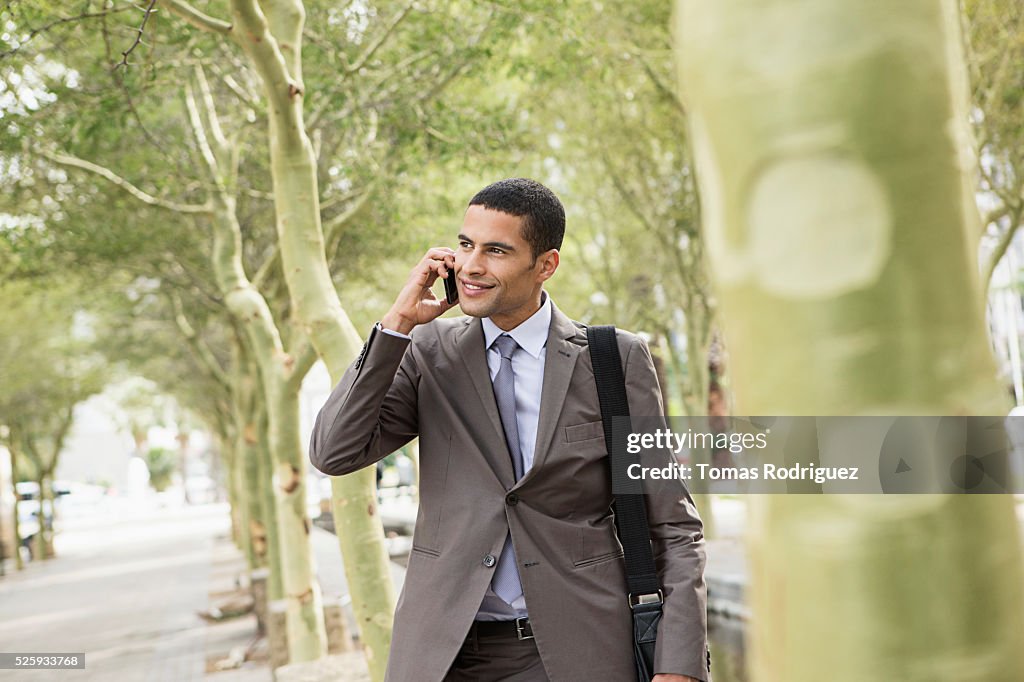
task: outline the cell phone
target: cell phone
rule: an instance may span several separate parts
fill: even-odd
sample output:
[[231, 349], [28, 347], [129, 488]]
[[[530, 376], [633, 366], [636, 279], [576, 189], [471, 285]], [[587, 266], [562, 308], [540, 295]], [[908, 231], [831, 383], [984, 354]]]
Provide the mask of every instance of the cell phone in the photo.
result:
[[454, 274], [451, 269], [445, 268], [448, 277], [443, 278], [446, 300], [449, 305], [455, 304], [458, 300], [458, 292]]

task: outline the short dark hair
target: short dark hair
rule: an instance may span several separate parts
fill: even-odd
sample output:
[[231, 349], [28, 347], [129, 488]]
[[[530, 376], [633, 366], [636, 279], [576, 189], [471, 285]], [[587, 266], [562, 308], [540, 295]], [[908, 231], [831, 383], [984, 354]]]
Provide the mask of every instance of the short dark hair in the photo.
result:
[[493, 183], [476, 194], [469, 202], [469, 206], [478, 205], [514, 216], [523, 218], [523, 237], [531, 247], [534, 260], [543, 252], [553, 249], [561, 249], [565, 228], [565, 212], [562, 204], [552, 191], [540, 183], [526, 178], [510, 178]]

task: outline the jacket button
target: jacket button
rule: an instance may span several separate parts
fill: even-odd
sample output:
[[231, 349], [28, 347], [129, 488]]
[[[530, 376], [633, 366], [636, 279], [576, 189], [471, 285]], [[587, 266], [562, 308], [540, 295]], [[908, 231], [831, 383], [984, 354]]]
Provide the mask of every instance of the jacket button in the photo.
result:
[[483, 561], [483, 565], [487, 567], [492, 567], [497, 563], [496, 559], [493, 555], [489, 554], [484, 557]]
[[510, 506], [514, 506], [518, 504], [519, 500], [518, 495], [514, 493], [510, 493], [505, 497], [506, 503]]

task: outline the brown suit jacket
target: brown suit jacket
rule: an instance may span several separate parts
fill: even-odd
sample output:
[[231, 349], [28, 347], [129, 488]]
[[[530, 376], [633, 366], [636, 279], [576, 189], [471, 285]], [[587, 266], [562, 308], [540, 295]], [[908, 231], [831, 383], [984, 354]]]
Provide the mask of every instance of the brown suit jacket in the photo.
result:
[[[439, 319], [413, 330], [412, 342], [375, 330], [318, 415], [311, 442], [311, 463], [326, 474], [341, 475], [369, 466], [419, 435], [420, 441], [420, 504], [405, 582], [397, 607], [387, 678], [388, 682], [433, 682], [442, 680], [460, 648], [490, 581], [507, 532], [511, 529], [527, 606], [540, 655], [551, 682], [635, 681], [630, 611], [627, 604], [622, 551], [614, 530], [609, 466], [585, 329], [554, 308], [547, 346], [534, 467], [516, 483], [487, 368], [481, 321], [474, 318]], [[706, 680], [706, 589], [703, 577], [705, 558], [702, 525], [690, 496], [680, 481], [646, 483], [651, 535], [666, 602], [656, 648], [656, 670]], [[663, 415], [659, 386], [649, 351], [642, 339], [620, 330], [618, 337], [632, 415]]]

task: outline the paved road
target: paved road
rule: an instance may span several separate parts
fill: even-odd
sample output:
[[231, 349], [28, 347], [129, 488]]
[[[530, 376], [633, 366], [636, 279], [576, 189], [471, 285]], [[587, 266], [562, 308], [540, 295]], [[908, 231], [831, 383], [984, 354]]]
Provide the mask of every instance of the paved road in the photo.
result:
[[77, 680], [181, 682], [204, 679], [206, 624], [195, 613], [207, 608], [215, 541], [229, 532], [229, 517], [226, 504], [168, 509], [113, 508], [102, 515], [67, 520], [65, 530], [57, 537], [57, 560], [30, 564], [26, 571], [0, 579], [0, 649], [9, 652], [86, 652], [85, 671], [0, 671], [0, 680]]

